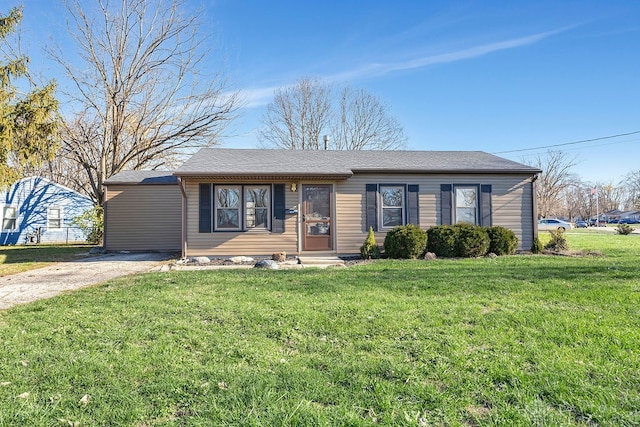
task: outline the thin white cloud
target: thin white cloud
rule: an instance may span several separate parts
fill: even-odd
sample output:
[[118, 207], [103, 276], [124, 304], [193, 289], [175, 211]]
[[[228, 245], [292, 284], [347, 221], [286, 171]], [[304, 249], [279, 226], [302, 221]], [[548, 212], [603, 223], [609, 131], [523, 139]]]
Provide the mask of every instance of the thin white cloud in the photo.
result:
[[456, 51], [412, 59], [400, 62], [380, 63], [369, 64], [360, 68], [342, 73], [332, 76], [336, 80], [349, 80], [374, 76], [385, 75], [394, 72], [422, 68], [432, 65], [454, 62], [483, 56], [494, 52], [511, 49], [533, 44], [566, 30], [566, 28], [550, 31], [513, 39], [473, 47]]
[[246, 102], [245, 108], [254, 108], [263, 106], [269, 103], [273, 97], [275, 90], [282, 86], [268, 86], [270, 87], [254, 88], [246, 88], [242, 90], [242, 95]]
[[[446, 53], [421, 57], [399, 62], [373, 63], [351, 70], [325, 77], [331, 81], [348, 81], [385, 75], [395, 72], [423, 68], [431, 65], [449, 63], [478, 57], [504, 50], [512, 49], [533, 44], [559, 33], [564, 32], [572, 26], [527, 36], [483, 45]], [[266, 105], [271, 99], [278, 86], [259, 88], [248, 88], [244, 90], [243, 94], [247, 100], [246, 108], [253, 108]]]

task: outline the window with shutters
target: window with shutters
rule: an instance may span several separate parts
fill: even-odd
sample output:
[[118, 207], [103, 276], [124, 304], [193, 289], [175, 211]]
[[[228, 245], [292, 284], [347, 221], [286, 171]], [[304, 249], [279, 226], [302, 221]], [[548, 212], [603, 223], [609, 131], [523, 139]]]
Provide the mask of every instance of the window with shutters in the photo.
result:
[[380, 197], [381, 221], [381, 228], [392, 228], [396, 226], [404, 225], [405, 221], [405, 212], [406, 208], [405, 201], [405, 187], [398, 185], [394, 186], [388, 185], [380, 185], [379, 190]]
[[420, 221], [419, 196], [419, 185], [415, 184], [376, 184], [372, 183], [365, 186], [365, 209], [364, 213], [365, 219], [363, 223], [365, 233], [371, 227], [375, 231], [387, 231], [394, 227], [409, 224], [419, 225]]
[[455, 209], [455, 223], [467, 223], [475, 225], [479, 225], [478, 218], [478, 186], [455, 186], [455, 199], [454, 203]]
[[240, 231], [266, 229], [273, 228], [273, 232], [284, 232], [284, 185], [278, 184], [271, 185], [215, 185], [202, 182], [199, 186], [199, 233], [209, 233], [215, 231]]

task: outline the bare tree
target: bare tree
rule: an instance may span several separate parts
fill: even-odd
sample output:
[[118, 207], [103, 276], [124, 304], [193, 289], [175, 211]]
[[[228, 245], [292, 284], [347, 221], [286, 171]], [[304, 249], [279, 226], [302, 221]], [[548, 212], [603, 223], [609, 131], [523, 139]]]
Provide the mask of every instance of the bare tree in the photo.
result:
[[[397, 120], [389, 114], [389, 109], [378, 98], [362, 89], [356, 90], [346, 87], [336, 92], [333, 86], [316, 79], [304, 78], [289, 87], [276, 90], [273, 102], [268, 105], [266, 113], [262, 118], [262, 126], [259, 131], [259, 138], [262, 146], [290, 149], [305, 149], [316, 150], [326, 148], [342, 150], [382, 149], [398, 149], [406, 146], [406, 137], [403, 129]], [[322, 140], [323, 134], [331, 134], [330, 144], [326, 146]]]
[[85, 182], [97, 203], [102, 203], [104, 197], [102, 183], [108, 177], [124, 169], [161, 168], [200, 147], [215, 144], [225, 126], [238, 108], [238, 93], [226, 93], [227, 81], [219, 72], [209, 76], [202, 74], [206, 67], [204, 61], [209, 55], [197, 16], [185, 13], [185, 0], [100, 0], [94, 3], [98, 10], [85, 10], [87, 3], [79, 0], [69, 0], [66, 6], [70, 16], [69, 29], [79, 56], [74, 60], [69, 60], [61, 49], [49, 49], [50, 56], [64, 68], [72, 84], [71, 89], [64, 92], [74, 109], [66, 118], [63, 131], [64, 138], [61, 156], [82, 166]]
[[562, 208], [561, 215], [567, 217], [570, 221], [574, 221], [578, 217], [583, 218], [588, 218], [590, 214], [589, 205], [589, 192], [588, 185], [579, 180], [575, 180], [564, 187], [561, 192], [560, 199], [562, 202]]
[[275, 90], [274, 101], [267, 106], [266, 112], [262, 119], [263, 125], [259, 132], [259, 136], [264, 145], [270, 144], [275, 147], [289, 149], [319, 149], [321, 145], [321, 136], [329, 124], [331, 111], [331, 88], [317, 79], [304, 78], [292, 86]]
[[626, 190], [627, 195], [626, 200], [625, 206], [629, 209], [640, 209], [640, 169], [638, 170], [629, 172], [625, 178], [624, 183]]
[[611, 182], [604, 183], [600, 182], [594, 187], [598, 189], [596, 194], [598, 198], [598, 203], [599, 211], [603, 213], [619, 209], [623, 203], [624, 195], [623, 187], [613, 185]]
[[576, 157], [570, 157], [565, 153], [561, 151], [548, 151], [544, 154], [539, 154], [532, 159], [522, 159], [543, 171], [536, 183], [536, 188], [538, 207], [538, 213], [542, 218], [562, 214], [562, 193], [571, 183], [575, 181], [575, 176], [571, 170], [576, 164]]
[[373, 95], [362, 89], [355, 90], [347, 87], [342, 90], [339, 99], [339, 114], [332, 124], [332, 133], [334, 137], [334, 148], [341, 150], [360, 150], [364, 149], [379, 150], [391, 150], [403, 148], [406, 144], [406, 138], [402, 127], [396, 118], [389, 114], [388, 107]]

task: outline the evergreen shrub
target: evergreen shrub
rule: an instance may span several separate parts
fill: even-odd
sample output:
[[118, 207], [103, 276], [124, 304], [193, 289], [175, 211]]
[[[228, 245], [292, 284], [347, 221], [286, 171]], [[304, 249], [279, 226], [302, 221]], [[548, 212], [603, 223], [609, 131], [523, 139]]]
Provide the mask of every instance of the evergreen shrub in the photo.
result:
[[457, 230], [455, 233], [457, 237], [456, 244], [456, 256], [466, 258], [473, 257], [481, 257], [487, 254], [490, 244], [489, 236], [485, 228], [466, 223], [460, 223], [453, 226]]
[[389, 231], [386, 236], [384, 242], [385, 253], [389, 258], [410, 259], [414, 259], [420, 256], [424, 253], [427, 242], [427, 233], [418, 226], [411, 224], [402, 226], [398, 226]]
[[364, 243], [360, 248], [360, 254], [363, 259], [376, 259], [380, 258], [380, 249], [377, 244], [375, 238], [374, 232], [372, 227], [369, 227], [369, 231]]
[[490, 242], [488, 252], [501, 256], [502, 255], [514, 255], [518, 246], [518, 239], [513, 231], [504, 227], [498, 226], [486, 227], [486, 229]]
[[457, 238], [456, 233], [458, 230], [449, 225], [441, 225], [432, 227], [427, 230], [427, 250], [434, 253], [439, 257], [456, 257], [456, 242]]

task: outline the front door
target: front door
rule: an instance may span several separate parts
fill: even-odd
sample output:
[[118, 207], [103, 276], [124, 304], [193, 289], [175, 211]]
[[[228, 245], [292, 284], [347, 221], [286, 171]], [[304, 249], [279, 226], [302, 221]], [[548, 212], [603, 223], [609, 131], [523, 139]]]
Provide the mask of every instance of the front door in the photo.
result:
[[332, 198], [332, 185], [321, 184], [323, 185], [303, 185], [302, 189], [303, 203], [302, 201], [303, 239], [303, 251], [323, 251], [332, 250], [333, 246]]

